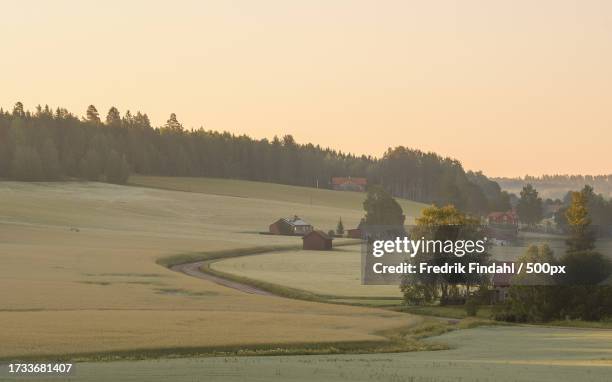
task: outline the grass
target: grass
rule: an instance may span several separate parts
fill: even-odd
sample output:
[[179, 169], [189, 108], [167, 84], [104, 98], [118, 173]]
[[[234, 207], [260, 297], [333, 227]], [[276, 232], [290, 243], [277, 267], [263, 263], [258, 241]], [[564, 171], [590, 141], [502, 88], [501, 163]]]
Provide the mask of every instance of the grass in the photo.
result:
[[[362, 215], [361, 209], [273, 200], [281, 191], [275, 193], [268, 199], [229, 196], [82, 182], [32, 183], [0, 182], [0, 250], [3, 262], [0, 273], [0, 357], [6, 359], [16, 355], [35, 357], [66, 354], [115, 354], [167, 352], [177, 349], [280, 345], [386, 341], [376, 332], [410, 324], [411, 317], [403, 314], [367, 308], [326, 304], [247, 294], [209, 282], [182, 275], [160, 266], [197, 258], [204, 253], [219, 256], [242, 249], [293, 248], [301, 244], [300, 238], [262, 235], [256, 234], [281, 216], [298, 214], [322, 229], [334, 228], [340, 215], [347, 226], [357, 225]], [[340, 197], [363, 198], [363, 194], [333, 192]], [[246, 183], [234, 183], [237, 192], [242, 192]], [[166, 186], [172, 188], [173, 179], [166, 179]]]
[[[362, 214], [361, 208], [340, 208], [313, 201], [313, 205], [289, 201], [89, 183], [33, 183], [0, 182], [0, 251], [4, 263], [0, 270], [0, 360], [62, 358], [103, 360], [219, 355], [208, 359], [181, 359], [135, 362], [81, 363], [75, 378], [82, 380], [192, 380], [209, 376], [215, 380], [243, 380], [253, 376], [266, 380], [286, 380], [295, 373], [295, 380], [346, 380], [371, 379], [396, 381], [416, 376], [433, 382], [440, 374], [452, 379], [458, 370], [452, 366], [460, 362], [466, 380], [474, 373], [482, 377], [516, 375], [515, 369], [497, 362], [539, 362], [548, 364], [574, 362], [562, 371], [576, 380], [590, 380], [580, 373], [578, 362], [590, 363], [609, 355], [610, 331], [587, 329], [578, 330], [520, 326], [511, 332], [481, 328], [448, 332], [437, 325], [416, 326], [418, 334], [404, 328], [421, 323], [418, 317], [388, 310], [302, 301], [247, 294], [201, 280], [180, 275], [161, 266], [212, 254], [222, 257], [238, 249], [269, 248], [292, 248], [300, 244], [300, 238], [256, 235], [279, 216], [299, 214], [321, 228], [333, 228], [341, 215], [346, 227], [356, 225]], [[375, 354], [343, 355], [337, 353], [347, 352], [386, 351], [431, 349], [448, 345], [450, 350], [404, 354]], [[367, 297], [356, 295], [352, 301], [398, 301], [377, 296]], [[540, 379], [539, 368], [527, 365], [520, 369], [534, 371], [522, 380]], [[310, 354], [318, 352], [322, 356], [260, 357], [255, 355]], [[595, 381], [601, 368], [594, 368], [590, 375]], [[235, 360], [228, 355], [254, 355]], [[434, 339], [419, 337], [445, 332]], [[236, 183], [238, 192], [243, 192], [244, 183]], [[504, 342], [502, 350], [491, 345]], [[550, 343], [549, 337], [561, 342]], [[565, 353], [554, 351], [564, 347]]]
[[[468, 317], [464, 305], [448, 306], [431, 306], [427, 305], [423, 306], [409, 306], [403, 305], [397, 308], [398, 311], [427, 316], [452, 318], [457, 319], [462, 319]], [[491, 319], [493, 306], [479, 306], [479, 308], [476, 317], [483, 319]]]
[[382, 339], [369, 341], [347, 341], [307, 343], [247, 344], [200, 347], [146, 348], [138, 348], [109, 352], [84, 352], [71, 354], [23, 355], [14, 355], [10, 357], [0, 357], [0, 361], [32, 361], [55, 360], [76, 362], [126, 360], [136, 360], [162, 358], [191, 357], [263, 356], [302, 355], [357, 354], [372, 354], [404, 352], [444, 350], [449, 349], [447, 345], [441, 342], [423, 340], [459, 329], [473, 328], [484, 325], [491, 325], [490, 321], [469, 318], [458, 322], [446, 322], [429, 318], [413, 317], [408, 325], [401, 327], [377, 331], [376, 334]]
[[401, 293], [397, 285], [361, 285], [361, 249], [359, 245], [336, 248], [331, 251], [306, 251], [299, 249], [280, 251], [249, 257], [238, 257], [217, 262], [211, 265], [212, 270], [253, 280], [282, 285], [290, 288], [303, 290], [316, 295], [332, 296], [337, 299], [367, 298], [371, 299], [388, 298], [401, 298]]
[[[362, 210], [365, 194], [356, 192], [342, 192], [325, 189], [320, 189], [309, 187], [302, 187], [269, 183], [229, 179], [211, 178], [177, 177], [172, 178], [134, 175], [130, 177], [129, 183], [137, 186], [206, 194], [243, 198], [269, 200], [306, 205], [311, 205], [353, 210]], [[407, 224], [411, 221], [413, 217], [418, 216], [420, 212], [427, 205], [403, 199], [397, 199], [408, 218]]]
[[[570, 381], [600, 382], [609, 381], [612, 362], [611, 353], [612, 331], [586, 331], [576, 329], [506, 326], [487, 327], [480, 326], [467, 330], [448, 331], [437, 337], [419, 340], [423, 342], [437, 343], [442, 342], [448, 345], [446, 350], [404, 353], [366, 354], [337, 354], [330, 348], [327, 354], [284, 355], [282, 350], [268, 349], [277, 356], [259, 356], [254, 352], [249, 352], [250, 357], [219, 356], [215, 357], [149, 359], [140, 361], [83, 362], [75, 365], [75, 375], [65, 380], [99, 382], [111, 380], [156, 382], [167, 381], [185, 382], [197, 380], [211, 380], [225, 382], [246, 381], [288, 381], [302, 382], [321, 380], [333, 382], [364, 381], [399, 382], [454, 382], [458, 381], [505, 382], [521, 382], [536, 381], [547, 382]], [[10, 381], [20, 381], [25, 380], [20, 377]]]
[[543, 324], [544, 325], [564, 327], [585, 328], [595, 328], [608, 329], [612, 329], [612, 321], [594, 321], [572, 320], [562, 320], [558, 321], [554, 321]]

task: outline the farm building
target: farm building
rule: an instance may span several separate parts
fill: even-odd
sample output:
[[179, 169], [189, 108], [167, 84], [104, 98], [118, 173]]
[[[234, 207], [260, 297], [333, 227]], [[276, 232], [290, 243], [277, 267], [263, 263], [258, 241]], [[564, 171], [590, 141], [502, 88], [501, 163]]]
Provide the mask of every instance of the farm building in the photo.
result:
[[[513, 273], [495, 273], [492, 277], [491, 281], [493, 288], [492, 302], [493, 304], [506, 302], [505, 301], [508, 296], [509, 289], [511, 285], [512, 279], [514, 275]], [[511, 265], [513, 262], [502, 262]]]
[[355, 229], [351, 229], [347, 230], [347, 236], [348, 238], [352, 238], [361, 239], [362, 237], [362, 230], [359, 228], [353, 228]]
[[277, 235], [298, 235], [302, 236], [312, 231], [314, 227], [296, 215], [289, 218], [282, 218], [273, 223], [269, 227], [269, 233]]
[[339, 177], [332, 177], [331, 182], [332, 188], [335, 190], [345, 191], [349, 191], [366, 192], [367, 180], [366, 178]]
[[487, 220], [488, 224], [518, 226], [519, 220], [517, 215], [512, 210], [507, 212], [492, 212], [487, 216]]
[[332, 238], [321, 230], [315, 230], [310, 232], [303, 237], [303, 250], [332, 250]]
[[495, 239], [502, 240], [515, 240], [518, 234], [518, 228], [519, 220], [517, 215], [511, 211], [506, 212], [495, 212], [491, 213], [487, 216], [488, 236]]

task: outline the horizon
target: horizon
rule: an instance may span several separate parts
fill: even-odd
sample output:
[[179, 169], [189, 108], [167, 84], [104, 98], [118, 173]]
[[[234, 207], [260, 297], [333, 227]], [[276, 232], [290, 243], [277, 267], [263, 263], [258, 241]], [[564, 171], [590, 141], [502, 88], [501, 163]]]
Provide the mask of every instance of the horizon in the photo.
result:
[[[20, 2], [5, 5], [5, 13], [11, 15], [0, 27], [0, 35], [10, 36], [19, 30], [19, 38], [6, 38], [3, 45], [6, 60], [0, 78], [3, 87], [0, 104], [10, 107], [19, 99], [29, 108], [51, 101], [81, 115], [93, 103], [102, 115], [114, 104], [123, 113], [127, 109], [147, 112], [154, 126], [161, 126], [172, 111], [186, 127], [229, 132], [258, 138], [291, 133], [298, 142], [311, 142], [342, 151], [380, 157], [387, 148], [400, 145], [459, 159], [466, 170], [481, 171], [491, 177], [557, 174], [610, 174], [612, 167], [600, 159], [607, 156], [612, 135], [609, 107], [612, 58], [610, 47], [612, 3], [565, 1], [495, 3], [480, 1], [440, 4], [395, 2], [380, 4], [341, 1], [292, 4], [271, 0], [254, 4], [246, 1], [205, 3], [186, 1], [170, 4], [106, 2], [102, 8], [69, 0], [57, 3]], [[148, 17], [140, 17], [144, 7]], [[60, 46], [45, 41], [61, 41]]]

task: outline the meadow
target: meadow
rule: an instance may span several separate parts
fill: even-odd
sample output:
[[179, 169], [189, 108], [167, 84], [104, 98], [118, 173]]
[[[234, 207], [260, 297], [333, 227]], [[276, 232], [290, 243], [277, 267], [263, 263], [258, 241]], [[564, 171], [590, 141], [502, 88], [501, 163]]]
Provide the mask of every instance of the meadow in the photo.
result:
[[361, 285], [361, 245], [349, 245], [335, 248], [331, 251], [314, 251], [292, 250], [228, 259], [212, 263], [211, 268], [222, 272], [258, 280], [264, 280], [272, 283], [303, 290], [321, 295], [332, 296], [336, 298], [353, 298], [357, 297], [372, 298], [380, 297], [389, 298], [401, 298], [401, 293], [397, 285]]
[[[174, 272], [158, 263], [173, 256], [201, 256], [207, 253], [241, 252], [248, 248], [300, 246], [301, 238], [260, 235], [279, 216], [300, 215], [321, 229], [333, 229], [340, 215], [348, 228], [357, 224], [363, 213], [358, 202], [365, 195], [301, 188], [294, 194], [274, 190], [276, 185], [210, 179], [180, 179], [174, 191], [174, 179], [140, 178], [135, 181], [148, 185], [128, 187], [97, 183], [0, 183], [0, 327], [0, 361], [62, 357], [79, 361], [74, 375], [66, 380], [91, 381], [119, 380], [132, 381], [252, 380], [409, 381], [555, 381], [560, 380], [605, 381], [612, 370], [612, 331], [600, 329], [568, 329], [527, 326], [496, 326], [454, 331], [394, 350], [451, 349], [402, 353], [339, 354], [369, 344], [391, 352], [384, 344], [402, 327], [418, 331], [424, 318], [409, 314], [374, 308], [329, 304], [249, 294]], [[232, 272], [256, 272], [267, 281], [347, 297], [349, 303], [360, 297], [381, 302], [398, 294], [397, 286], [365, 288], [358, 281], [359, 246], [342, 246], [328, 254], [294, 249], [221, 261], [214, 264]], [[424, 205], [402, 201], [415, 216]], [[312, 277], [318, 265], [327, 265], [331, 273]], [[354, 201], [338, 205], [337, 197]], [[282, 355], [318, 353], [327, 355]], [[277, 354], [266, 358], [257, 354]], [[194, 188], [184, 191], [185, 183]]]
[[[171, 178], [163, 177], [134, 175], [130, 177], [129, 184], [138, 186], [216, 195], [294, 203], [304, 206], [313, 206], [328, 207], [359, 212], [358, 216], [363, 217], [363, 202], [365, 198], [365, 194], [357, 192], [342, 192], [325, 189], [320, 189], [268, 183], [229, 179], [176, 177]], [[406, 224], [413, 224], [415, 218], [426, 205], [425, 204], [399, 198], [397, 199], [407, 217]], [[333, 216], [334, 210], [330, 210], [329, 218], [335, 223], [324, 228], [335, 229], [338, 218], [343, 216]], [[345, 229], [356, 227], [357, 222], [352, 220], [344, 221]]]
[[[452, 349], [423, 352], [354, 355], [348, 354], [299, 356], [187, 358], [76, 364], [75, 376], [66, 380], [99, 382], [111, 380], [160, 382], [169, 380], [183, 382], [198, 380], [232, 381], [306, 381], [321, 380], [335, 382], [351, 381], [412, 382], [449, 382], [468, 381], [491, 382], [552, 382], [563, 381], [600, 382], [609, 381], [612, 370], [612, 331], [551, 328], [524, 326], [495, 326], [453, 331], [431, 339], [430, 342], [443, 342], [450, 345]], [[24, 381], [22, 377], [13, 381]]]
[[[397, 304], [402, 295], [397, 285], [361, 285], [361, 245], [349, 245], [335, 248], [331, 251], [304, 251], [300, 249], [281, 251], [253, 256], [237, 257], [211, 263], [212, 270], [240, 277], [267, 282], [306, 291], [342, 302], [384, 305]], [[561, 257], [565, 252], [565, 239], [559, 236], [526, 234], [522, 236], [518, 245], [492, 246], [489, 251], [493, 260], [502, 261], [514, 261], [524, 254], [529, 245], [548, 244], [556, 255]], [[612, 255], [612, 243], [608, 241], [599, 241], [598, 247], [604, 254]]]
[[[253, 182], [220, 182], [216, 180], [194, 179], [194, 184], [204, 188], [209, 180], [217, 188], [214, 194], [82, 182], [34, 183], [0, 182], [0, 328], [0, 359], [46, 355], [77, 354], [146, 354], [166, 349], [198, 350], [214, 347], [271, 344], [355, 342], [385, 340], [377, 331], [411, 324], [411, 316], [380, 310], [300, 301], [270, 296], [255, 296], [176, 273], [156, 263], [160, 258], [175, 255], [276, 245], [300, 245], [300, 238], [263, 235], [258, 233], [279, 217], [298, 214], [322, 229], [332, 229], [340, 216], [348, 227], [356, 225], [363, 214], [357, 202], [365, 195], [312, 189], [301, 191], [313, 194], [312, 203], [276, 199], [285, 191], [273, 193], [266, 199], [255, 191], [252, 197], [247, 192], [257, 189]], [[343, 194], [355, 201], [355, 208], [333, 206]], [[167, 179], [164, 188], [171, 188], [175, 179]], [[261, 185], [260, 188], [274, 189], [274, 185]]]

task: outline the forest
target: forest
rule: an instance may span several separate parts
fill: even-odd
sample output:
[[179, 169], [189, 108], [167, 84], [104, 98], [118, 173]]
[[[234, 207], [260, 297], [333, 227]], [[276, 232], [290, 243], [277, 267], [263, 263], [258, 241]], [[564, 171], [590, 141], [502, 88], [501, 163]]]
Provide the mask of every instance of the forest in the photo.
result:
[[146, 113], [126, 111], [122, 116], [116, 107], [111, 107], [103, 118], [94, 105], [89, 106], [84, 117], [79, 117], [65, 109], [38, 105], [34, 111], [25, 110], [22, 102], [17, 102], [11, 111], [0, 109], [0, 178], [24, 181], [51, 181], [73, 179], [83, 179], [121, 184], [126, 183], [130, 174], [231, 178], [314, 187], [329, 188], [331, 176], [367, 177], [369, 184], [380, 184], [393, 195], [417, 201], [442, 205], [452, 204], [463, 210], [476, 214], [510, 209], [509, 195], [501, 190], [498, 184], [480, 173], [466, 172], [459, 161], [432, 153], [399, 146], [388, 150], [381, 158], [363, 155], [359, 156], [308, 143], [299, 145], [291, 135], [270, 139], [255, 139], [248, 136], [201, 129], [185, 129], [173, 113], [163, 126], [153, 127]]

